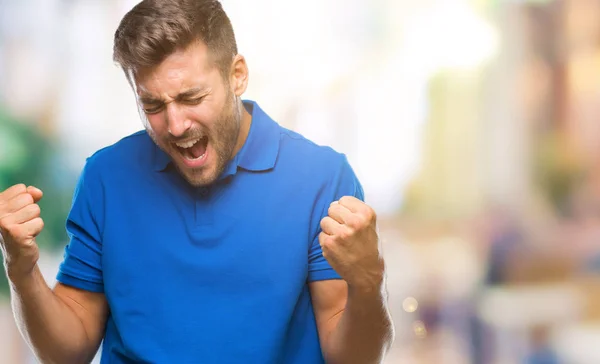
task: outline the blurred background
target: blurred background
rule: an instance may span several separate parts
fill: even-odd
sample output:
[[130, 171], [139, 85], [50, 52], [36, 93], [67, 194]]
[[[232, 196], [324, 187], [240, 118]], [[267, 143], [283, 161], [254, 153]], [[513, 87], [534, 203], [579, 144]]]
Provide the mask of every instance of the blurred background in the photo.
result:
[[[236, 31], [240, 52], [246, 56], [252, 76], [246, 98], [255, 100], [281, 124], [347, 154], [363, 184], [368, 202], [377, 210], [387, 263], [390, 300], [398, 337], [387, 363], [479, 363], [574, 364], [600, 363], [600, 0], [253, 0], [223, 0]], [[137, 0], [0, 0], [0, 189], [22, 182], [40, 187], [46, 193], [41, 205], [46, 227], [38, 240], [43, 249], [40, 265], [52, 285], [67, 239], [64, 226], [76, 180], [86, 158], [98, 149], [142, 128], [131, 91], [119, 68], [112, 63], [112, 36], [121, 18]], [[6, 279], [0, 274], [0, 364], [35, 363], [16, 330], [10, 309]]]

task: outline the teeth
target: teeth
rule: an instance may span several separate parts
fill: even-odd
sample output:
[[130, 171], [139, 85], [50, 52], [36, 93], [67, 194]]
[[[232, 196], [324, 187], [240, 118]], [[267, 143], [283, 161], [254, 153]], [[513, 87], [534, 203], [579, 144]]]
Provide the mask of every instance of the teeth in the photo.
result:
[[197, 143], [200, 139], [200, 138], [186, 142], [175, 143], [178, 147], [186, 149], [191, 147]]

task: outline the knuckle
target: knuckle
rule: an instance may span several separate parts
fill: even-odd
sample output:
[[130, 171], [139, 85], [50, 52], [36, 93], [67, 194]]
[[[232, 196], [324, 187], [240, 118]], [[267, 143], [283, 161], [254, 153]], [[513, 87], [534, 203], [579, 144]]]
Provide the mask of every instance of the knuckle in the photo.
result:
[[23, 199], [26, 204], [29, 205], [34, 203], [34, 200], [32, 196], [28, 193], [24, 193], [22, 196]]
[[12, 237], [17, 239], [20, 238], [23, 232], [23, 230], [21, 226], [19, 225], [11, 225], [6, 228], [6, 230], [8, 233], [8, 235]]
[[330, 245], [334, 245], [343, 244], [343, 238], [338, 234], [339, 235], [332, 236], [329, 242]]
[[16, 184], [14, 187], [17, 193], [25, 193], [27, 190], [27, 188], [25, 184], [23, 183], [19, 183], [20, 184]]
[[322, 231], [320, 234], [319, 232], [318, 238], [319, 244], [322, 246], [324, 242], [325, 238], [324, 234]]
[[340, 241], [344, 241], [346, 239], [350, 237], [350, 235], [348, 229], [345, 229], [341, 231], [338, 236]]
[[8, 216], [3, 216], [5, 217], [0, 218], [0, 229], [8, 230], [9, 225]]
[[330, 215], [330, 216], [335, 213], [338, 208], [339, 208], [338, 204], [332, 204], [334, 205], [330, 205], [328, 209], [328, 215]]
[[336, 244], [334, 239], [329, 238], [327, 239], [326, 239], [322, 247], [322, 251], [329, 253], [334, 249]]
[[36, 227], [43, 223], [43, 221], [41, 217], [36, 217], [32, 219], [31, 218], [30, 222], [32, 225]]
[[320, 224], [320, 226], [323, 230], [326, 224], [326, 218], [322, 218], [324, 219], [321, 219]]
[[350, 197], [348, 196], [342, 196], [339, 201], [342, 203], [345, 203], [349, 201], [350, 199]]
[[345, 228], [346, 237], [350, 237], [354, 236], [357, 232], [358, 229], [355, 229], [355, 228], [351, 226], [347, 226], [346, 230]]
[[39, 205], [34, 203], [35, 204], [30, 205], [31, 212], [36, 215], [39, 215], [41, 212], [40, 206]]
[[353, 216], [347, 220], [346, 224], [348, 227], [349, 228], [354, 231], [360, 229], [360, 228], [363, 224], [363, 222], [361, 218], [354, 216]]
[[366, 225], [371, 223], [376, 220], [373, 212], [369, 210], [367, 210], [359, 214], [361, 223]]
[[369, 206], [365, 213], [368, 220], [371, 221], [375, 221], [377, 217], [376, 214], [376, 212], [370, 207]]

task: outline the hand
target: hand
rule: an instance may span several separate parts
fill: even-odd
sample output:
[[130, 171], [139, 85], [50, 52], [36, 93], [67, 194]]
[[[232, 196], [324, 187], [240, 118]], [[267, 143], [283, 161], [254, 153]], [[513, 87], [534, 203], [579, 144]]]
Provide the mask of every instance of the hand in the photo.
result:
[[319, 236], [319, 241], [322, 249], [323, 255], [340, 276], [348, 283], [349, 288], [356, 288], [368, 290], [380, 289], [384, 278], [384, 262], [379, 250], [379, 242], [376, 225], [376, 215], [373, 209], [357, 198], [346, 196], [331, 204], [328, 211], [328, 216], [321, 220], [322, 231]]
[[0, 245], [8, 275], [12, 277], [21, 277], [32, 272], [39, 258], [39, 250], [34, 238], [43, 230], [44, 223], [40, 216], [40, 209], [37, 203], [43, 195], [42, 191], [32, 186], [28, 187], [22, 184], [11, 187], [0, 193]]

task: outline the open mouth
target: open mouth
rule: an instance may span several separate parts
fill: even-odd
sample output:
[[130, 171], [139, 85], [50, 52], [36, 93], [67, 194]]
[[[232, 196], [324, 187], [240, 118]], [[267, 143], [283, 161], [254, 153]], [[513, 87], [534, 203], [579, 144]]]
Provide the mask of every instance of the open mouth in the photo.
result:
[[200, 160], [205, 156], [207, 148], [208, 140], [207, 136], [183, 142], [174, 143], [174, 144], [183, 157], [191, 161], [195, 161]]

